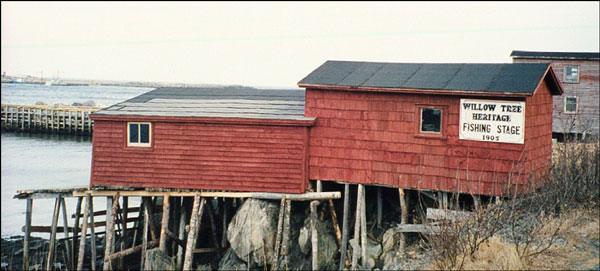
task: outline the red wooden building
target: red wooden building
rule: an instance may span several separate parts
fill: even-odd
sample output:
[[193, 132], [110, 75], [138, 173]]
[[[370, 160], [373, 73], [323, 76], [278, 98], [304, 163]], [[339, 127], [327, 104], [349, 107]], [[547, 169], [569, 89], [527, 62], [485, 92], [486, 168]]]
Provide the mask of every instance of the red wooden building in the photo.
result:
[[548, 168], [551, 154], [552, 119], [552, 95], [561, 95], [562, 89], [549, 64], [416, 64], [327, 61], [298, 83], [305, 90], [259, 90], [250, 88], [158, 89], [94, 113], [91, 117], [94, 122], [91, 186], [115, 186], [181, 188], [302, 193], [308, 188], [308, 180], [323, 180], [431, 190], [467, 192], [492, 195], [500, 194], [508, 178], [523, 184], [530, 174], [540, 173]]

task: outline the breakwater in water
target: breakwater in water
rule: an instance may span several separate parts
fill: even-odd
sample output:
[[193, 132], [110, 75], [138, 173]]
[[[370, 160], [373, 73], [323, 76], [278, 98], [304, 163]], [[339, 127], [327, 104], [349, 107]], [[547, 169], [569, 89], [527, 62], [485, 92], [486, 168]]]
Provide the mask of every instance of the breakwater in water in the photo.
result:
[[93, 121], [89, 118], [89, 114], [100, 109], [96, 107], [63, 107], [41, 106], [19, 105], [9, 105], [1, 104], [1, 120], [2, 130], [13, 131], [38, 132], [60, 134], [83, 135], [91, 135], [93, 130]]

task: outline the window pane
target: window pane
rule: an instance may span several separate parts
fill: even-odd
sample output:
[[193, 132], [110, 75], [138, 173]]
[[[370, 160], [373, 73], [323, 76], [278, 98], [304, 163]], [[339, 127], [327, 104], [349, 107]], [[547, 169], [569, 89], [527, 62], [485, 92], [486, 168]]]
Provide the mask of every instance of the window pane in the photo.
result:
[[577, 108], [577, 98], [575, 97], [566, 97], [566, 101], [565, 110], [567, 112], [572, 112], [572, 113], [576, 112]]
[[149, 124], [140, 124], [140, 143], [149, 143]]
[[578, 82], [578, 67], [574, 66], [569, 66], [565, 67], [565, 76], [564, 80], [567, 82]]
[[421, 131], [424, 132], [434, 132], [438, 133], [441, 132], [441, 114], [442, 110], [438, 109], [422, 108], [421, 121]]
[[138, 143], [138, 124], [129, 124], [129, 142], [132, 143]]

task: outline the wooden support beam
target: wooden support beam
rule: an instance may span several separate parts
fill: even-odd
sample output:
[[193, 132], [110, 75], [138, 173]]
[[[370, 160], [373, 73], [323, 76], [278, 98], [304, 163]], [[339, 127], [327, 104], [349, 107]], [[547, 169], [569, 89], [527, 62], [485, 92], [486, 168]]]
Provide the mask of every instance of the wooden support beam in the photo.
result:
[[228, 212], [229, 202], [227, 198], [222, 198], [222, 228], [221, 247], [223, 248], [227, 247], [227, 224], [228, 220], [227, 215], [228, 217]]
[[[126, 196], [122, 198], [122, 202], [123, 202], [121, 210], [121, 221], [122, 229], [120, 241], [120, 251], [124, 251], [126, 246], [125, 242], [127, 234], [127, 221], [128, 211], [127, 213], [128, 207], [128, 197]], [[125, 270], [125, 263], [122, 257], [119, 260], [119, 266], [118, 266], [120, 270]]]
[[85, 247], [86, 240], [85, 235], [87, 232], [88, 223], [88, 219], [90, 212], [90, 208], [91, 196], [88, 195], [86, 198], [86, 204], [84, 210], [84, 219], [81, 234], [82, 232], [82, 236], [80, 240], [77, 268], [76, 270], [82, 270], [83, 268], [84, 255]]
[[224, 249], [220, 248], [195, 248], [197, 249], [193, 249], [192, 252], [193, 254], [200, 253], [209, 253], [220, 252]]
[[[140, 269], [145, 270], [146, 270], [145, 265], [145, 260], [147, 252], [148, 238], [149, 224], [151, 219], [148, 205], [151, 201], [145, 197], [143, 198], [142, 199], [142, 203], [144, 211], [144, 221], [143, 225], [142, 244], [142, 252], [140, 265]], [[154, 242], [157, 239], [153, 239]]]
[[[186, 204], [187, 200], [186, 199], [182, 197], [181, 204], [181, 212], [179, 224], [178, 239], [183, 240], [185, 240], [185, 231], [187, 212]], [[185, 246], [178, 248], [177, 255], [177, 261], [176, 266], [180, 269], [184, 267], [182, 267], [183, 263], [183, 253]]]
[[344, 185], [344, 196], [343, 215], [342, 236], [341, 251], [339, 265], [339, 270], [343, 270], [345, 266], [345, 259], [347, 247], [348, 237], [348, 220], [349, 190], [349, 184], [347, 183], [345, 184]]
[[338, 251], [341, 251], [342, 243], [342, 234], [339, 225], [336, 212], [335, 211], [333, 200], [330, 199], [328, 204], [333, 226], [338, 244]]
[[204, 206], [204, 199], [200, 197], [198, 193], [194, 198], [194, 204], [190, 220], [190, 230], [188, 236], [186, 247], [185, 255], [184, 259], [183, 270], [190, 270], [192, 266], [193, 260], [193, 255], [192, 250], [195, 249], [196, 242], [198, 231], [200, 227]]
[[169, 218], [170, 206], [169, 200], [169, 196], [165, 195], [163, 198], [163, 209], [161, 225], [160, 240], [159, 245], [159, 249], [166, 253], [167, 251], [167, 235]]
[[362, 192], [361, 209], [361, 228], [360, 226], [361, 232], [361, 249], [362, 267], [366, 269], [367, 263], [367, 235], [366, 214], [366, 192], [363, 185], [362, 184], [359, 186], [363, 186]]
[[[60, 198], [59, 198], [62, 209], [63, 222], [64, 230], [63, 229], [65, 239], [69, 239], [68, 220], [65, 201], [63, 197], [62, 197]], [[65, 245], [67, 256], [67, 264], [70, 270], [74, 270], [75, 269], [73, 261], [74, 256], [70, 253], [74, 251], [74, 247], [71, 247], [73, 243], [69, 243], [65, 241]]]
[[[406, 201], [405, 197], [405, 193], [403, 189], [402, 188], [398, 188], [399, 196], [399, 201], [401, 208], [401, 225], [403, 225], [407, 224], [408, 220], [408, 210]], [[401, 234], [400, 239], [399, 250], [403, 253], [405, 252], [406, 242], [406, 236], [405, 234]]]
[[51, 227], [52, 227], [49, 244], [49, 249], [46, 264], [46, 270], [52, 270], [54, 267], [55, 256], [56, 238], [57, 226], [60, 209], [60, 197], [55, 200], [55, 205], [53, 214]]
[[289, 253], [289, 242], [291, 227], [290, 223], [291, 211], [291, 200], [286, 200], [286, 204], [285, 202], [286, 207], [283, 225], [282, 239], [281, 244], [282, 242], [281, 249], [281, 253], [284, 257], [284, 261], [286, 264], [287, 260], [287, 256]]
[[[138, 245], [112, 254], [108, 256], [108, 260], [111, 261], [113, 260], [122, 258], [126, 256], [140, 251], [143, 249], [143, 245]], [[152, 241], [148, 243], [146, 249], [152, 248], [157, 246], [159, 244], [159, 240], [152, 240]]]
[[380, 228], [382, 228], [382, 194], [381, 187], [377, 187], [377, 226]]
[[111, 191], [89, 190], [82, 190], [80, 191], [72, 191], [72, 197], [78, 197], [85, 196], [86, 193], [90, 193], [93, 196], [114, 196], [117, 192], [121, 194], [121, 196], [140, 196], [144, 197], [153, 196], [161, 196], [168, 195], [172, 197], [176, 196], [187, 197], [193, 197], [196, 193], [200, 193], [200, 196], [205, 198], [210, 197], [242, 198], [251, 198], [273, 200], [279, 200], [283, 198], [295, 201], [306, 201], [319, 200], [336, 199], [341, 198], [341, 192], [309, 192], [302, 194], [269, 193], [264, 192], [180, 192], [176, 191], [168, 192], [142, 191]]
[[[97, 251], [96, 250], [96, 239], [95, 226], [91, 226], [93, 227], [90, 227], [91, 239], [91, 262], [90, 266], [92, 271], [96, 270]], [[88, 196], [90, 200], [89, 209], [89, 214], [94, 214], [93, 199], [89, 194]], [[94, 219], [94, 215], [89, 215], [90, 225], [95, 225]]]
[[217, 231], [216, 226], [214, 215], [214, 207], [212, 203], [212, 200], [207, 200], [207, 210], [211, 231], [211, 238], [213, 242], [214, 247], [215, 247], [219, 248], [220, 246], [217, 235]]
[[318, 221], [317, 214], [317, 209], [318, 201], [312, 201], [310, 204], [310, 213], [311, 233], [311, 237], [312, 259], [312, 270], [319, 270], [318, 251], [318, 240], [317, 219]]
[[279, 253], [281, 241], [281, 237], [283, 229], [283, 223], [285, 212], [285, 199], [282, 199], [280, 203], [280, 207], [277, 226], [275, 244], [274, 253], [272, 259], [271, 266], [271, 270], [277, 270], [278, 268], [278, 263]]
[[159, 238], [156, 236], [160, 233], [157, 233], [158, 231], [155, 226], [153, 216], [154, 218], [153, 211], [153, 206], [152, 202], [151, 197], [144, 197], [141, 199], [145, 202], [144, 206], [145, 210], [148, 214], [149, 220], [149, 226], [150, 232], [152, 239], [153, 240]]
[[361, 207], [362, 209], [362, 192], [364, 189], [363, 185], [359, 184], [358, 187], [357, 197], [356, 210], [355, 218], [354, 233], [354, 241], [357, 245], [353, 247], [352, 264], [351, 266], [352, 270], [356, 270], [358, 267], [358, 259], [360, 256], [360, 252], [359, 250], [360, 246], [358, 245], [360, 241], [361, 216], [362, 212]]
[[115, 224], [115, 219], [117, 212], [117, 208], [119, 200], [119, 195], [117, 194], [110, 202], [112, 203], [112, 207], [110, 213], [110, 217], [107, 221], [105, 242], [105, 246], [103, 270], [112, 270], [112, 263], [108, 256], [112, 254], [114, 250], [113, 248], [114, 244]]
[[31, 227], [32, 210], [33, 206], [33, 199], [27, 199], [26, 205], [25, 222], [25, 230], [23, 248], [23, 270], [29, 270], [29, 251]]
[[77, 250], [78, 240], [80, 220], [81, 207], [83, 198], [79, 197], [77, 200], [76, 208], [75, 212], [76, 218], [75, 217], [74, 227], [72, 231], [73, 233], [72, 244], [74, 257], [73, 260], [74, 266], [74, 270], [78, 270], [76, 268], [76, 264], [78, 261], [77, 255], [75, 255], [75, 251]]

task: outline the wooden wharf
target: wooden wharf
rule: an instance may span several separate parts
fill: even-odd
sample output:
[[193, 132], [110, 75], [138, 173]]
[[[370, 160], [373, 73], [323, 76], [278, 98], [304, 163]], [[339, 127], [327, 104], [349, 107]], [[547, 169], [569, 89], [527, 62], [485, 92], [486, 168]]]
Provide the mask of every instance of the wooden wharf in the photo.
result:
[[60, 134], [80, 135], [91, 136], [93, 128], [93, 121], [89, 118], [89, 114], [100, 109], [92, 107], [64, 107], [16, 105], [1, 104], [1, 120], [2, 130], [32, 132]]

